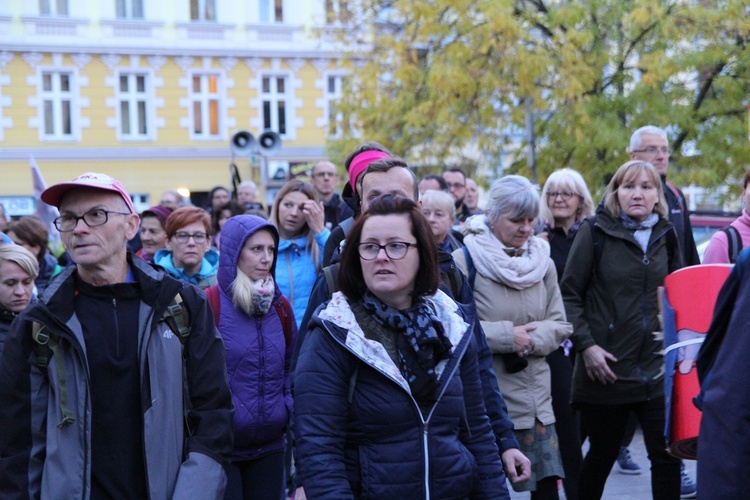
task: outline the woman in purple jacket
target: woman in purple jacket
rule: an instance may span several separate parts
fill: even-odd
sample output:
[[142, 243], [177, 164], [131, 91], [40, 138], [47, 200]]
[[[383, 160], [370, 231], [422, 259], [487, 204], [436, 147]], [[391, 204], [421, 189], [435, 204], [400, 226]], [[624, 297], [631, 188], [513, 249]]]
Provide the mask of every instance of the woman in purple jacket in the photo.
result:
[[[227, 374], [235, 408], [233, 459], [225, 496], [226, 499], [256, 499], [281, 498], [283, 487], [284, 461], [284, 438], [293, 403], [289, 383], [289, 369], [296, 324], [292, 318], [285, 323], [293, 330], [287, 342], [280, 315], [283, 308], [276, 307], [283, 295], [274, 281], [279, 236], [276, 228], [266, 220], [253, 215], [239, 215], [229, 219], [222, 228], [221, 249], [218, 275], [219, 311], [213, 311], [218, 318], [217, 324], [226, 348]], [[292, 314], [287, 306], [286, 313]]]

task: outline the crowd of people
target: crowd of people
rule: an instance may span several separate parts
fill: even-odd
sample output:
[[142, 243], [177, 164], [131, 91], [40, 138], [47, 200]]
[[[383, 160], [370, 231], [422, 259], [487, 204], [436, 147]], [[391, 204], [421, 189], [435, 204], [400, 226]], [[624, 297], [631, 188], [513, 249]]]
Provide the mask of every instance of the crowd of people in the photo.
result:
[[[65, 248], [62, 255], [50, 253], [48, 227], [34, 216], [0, 224], [0, 415], [6, 427], [0, 435], [0, 497], [36, 497], [277, 499], [282, 498], [510, 498], [508, 487], [537, 499], [558, 499], [560, 483], [568, 500], [601, 498], [611, 469], [639, 473], [626, 451], [639, 424], [651, 464], [652, 497], [671, 500], [695, 496], [696, 486], [679, 461], [666, 451], [664, 373], [657, 293], [669, 272], [699, 263], [682, 192], [666, 180], [670, 152], [665, 131], [649, 125], [634, 132], [628, 148], [630, 160], [615, 169], [600, 203], [596, 203], [580, 173], [566, 167], [550, 174], [540, 192], [523, 176], [507, 175], [492, 182], [486, 193], [457, 166], [419, 179], [404, 160], [374, 141], [357, 146], [342, 165], [348, 178], [339, 194], [340, 171], [329, 160], [315, 163], [308, 182], [296, 178], [283, 184], [268, 211], [256, 200], [257, 186], [242, 182], [233, 192], [219, 185], [211, 190], [207, 208], [193, 206], [176, 191], [165, 191], [159, 203], [138, 214], [125, 187], [107, 174], [88, 173], [44, 190], [41, 201], [60, 209], [54, 224]], [[732, 262], [730, 230], [716, 235], [706, 254], [716, 262]], [[750, 225], [745, 212], [733, 225], [745, 244]], [[712, 476], [699, 471], [700, 487], [711, 488]]]

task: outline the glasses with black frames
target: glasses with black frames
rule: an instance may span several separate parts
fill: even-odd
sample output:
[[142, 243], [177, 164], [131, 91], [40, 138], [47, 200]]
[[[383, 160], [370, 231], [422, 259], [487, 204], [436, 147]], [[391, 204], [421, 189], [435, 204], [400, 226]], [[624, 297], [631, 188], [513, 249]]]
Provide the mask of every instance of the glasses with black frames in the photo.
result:
[[410, 247], [417, 247], [417, 243], [413, 243], [394, 241], [383, 245], [371, 242], [363, 243], [359, 244], [358, 249], [360, 257], [365, 260], [373, 260], [377, 258], [381, 249], [385, 250], [387, 257], [392, 260], [399, 260], [405, 257]]
[[547, 199], [553, 200], [559, 197], [566, 201], [570, 200], [570, 199], [577, 194], [569, 191], [550, 191], [546, 193]]
[[53, 222], [58, 231], [63, 232], [69, 232], [74, 230], [79, 220], [83, 220], [88, 227], [95, 227], [104, 225], [108, 222], [109, 214], [130, 215], [130, 212], [123, 212], [111, 211], [100, 209], [95, 209], [87, 212], [80, 216], [76, 216], [72, 214], [64, 214], [56, 218]]

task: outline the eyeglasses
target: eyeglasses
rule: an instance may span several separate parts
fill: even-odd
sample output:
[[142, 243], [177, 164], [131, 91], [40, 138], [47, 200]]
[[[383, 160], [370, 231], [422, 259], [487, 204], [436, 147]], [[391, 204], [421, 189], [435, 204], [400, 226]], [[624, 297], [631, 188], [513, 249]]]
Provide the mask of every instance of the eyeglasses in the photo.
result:
[[332, 178], [337, 177], [337, 173], [335, 172], [319, 172], [314, 174], [314, 177], [318, 177], [321, 178], [326, 177], [330, 177]]
[[558, 191], [551, 191], [546, 193], [547, 198], [553, 200], [557, 198], [558, 196], [564, 200], [566, 201], [571, 199], [571, 198], [576, 194], [568, 191], [556, 192]]
[[101, 226], [107, 223], [109, 214], [132, 215], [128, 212], [121, 212], [96, 209], [85, 213], [81, 216], [77, 216], [70, 214], [64, 214], [55, 219], [53, 222], [58, 231], [63, 232], [69, 232], [74, 230], [79, 220], [83, 220], [88, 227], [94, 227]]
[[631, 152], [638, 153], [645, 153], [648, 155], [653, 156], [660, 152], [667, 156], [672, 155], [672, 150], [667, 147], [662, 147], [650, 146], [643, 149], [638, 150], [634, 150]]
[[459, 183], [446, 183], [449, 189], [458, 189], [465, 188], [465, 184]]
[[192, 234], [185, 232], [176, 232], [172, 237], [180, 243], [187, 243], [193, 237], [194, 242], [198, 244], [204, 243], [208, 237], [207, 233], [203, 232], [200, 232]]
[[400, 242], [394, 241], [384, 245], [380, 245], [376, 243], [361, 243], [358, 245], [358, 249], [360, 257], [365, 260], [375, 260], [379, 254], [381, 249], [385, 250], [387, 257], [393, 260], [399, 260], [405, 257], [410, 247], [417, 247], [417, 243]]

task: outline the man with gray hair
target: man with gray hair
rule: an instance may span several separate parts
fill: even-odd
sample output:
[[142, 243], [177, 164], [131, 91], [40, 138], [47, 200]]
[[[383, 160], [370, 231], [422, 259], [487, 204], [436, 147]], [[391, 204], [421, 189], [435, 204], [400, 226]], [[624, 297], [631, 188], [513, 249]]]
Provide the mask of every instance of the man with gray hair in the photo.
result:
[[354, 215], [353, 211], [339, 196], [335, 191], [339, 181], [339, 176], [336, 168], [334, 164], [327, 160], [320, 160], [313, 167], [311, 175], [311, 183], [316, 191], [320, 200], [324, 203], [325, 226], [332, 230], [344, 220]]
[[224, 350], [205, 296], [196, 288], [168, 276], [126, 250], [126, 241], [134, 236], [140, 223], [129, 194], [116, 179], [101, 173], [85, 173], [72, 181], [53, 185], [41, 193], [42, 201], [61, 210], [54, 222], [75, 265], [67, 267], [46, 289], [43, 297], [18, 316], [11, 327], [0, 362], [0, 419], [5, 427], [0, 434], [0, 498], [222, 498], [233, 444], [233, 405], [227, 382]]
[[236, 192], [237, 202], [246, 210], [264, 210], [263, 205], [256, 201], [257, 191], [257, 187], [255, 183], [248, 180], [240, 183], [237, 187]]
[[684, 266], [698, 265], [700, 262], [693, 235], [686, 202], [684, 195], [676, 186], [667, 181], [667, 175], [671, 151], [668, 145], [667, 133], [662, 129], [651, 124], [638, 129], [632, 134], [628, 151], [632, 160], [639, 160], [651, 163], [656, 169], [662, 179], [663, 189], [668, 206], [669, 218], [673, 225], [678, 236], [679, 245], [682, 253]]

